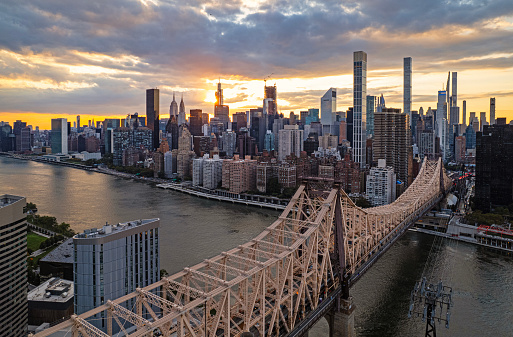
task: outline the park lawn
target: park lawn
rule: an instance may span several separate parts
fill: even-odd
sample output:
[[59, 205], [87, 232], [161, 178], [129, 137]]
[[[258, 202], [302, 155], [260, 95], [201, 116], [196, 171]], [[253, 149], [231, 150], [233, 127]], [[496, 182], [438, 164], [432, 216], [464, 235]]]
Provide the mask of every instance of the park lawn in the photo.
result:
[[27, 248], [32, 249], [32, 251], [35, 251], [39, 249], [40, 243], [46, 240], [48, 238], [39, 235], [32, 232], [28, 232], [27, 237]]

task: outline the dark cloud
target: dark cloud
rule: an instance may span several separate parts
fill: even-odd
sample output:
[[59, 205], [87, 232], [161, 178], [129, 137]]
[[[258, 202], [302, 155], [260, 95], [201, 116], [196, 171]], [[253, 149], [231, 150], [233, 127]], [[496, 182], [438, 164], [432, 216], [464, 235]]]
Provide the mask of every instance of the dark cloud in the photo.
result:
[[[307, 1], [273, 0], [261, 3], [256, 8], [245, 8], [245, 2], [240, 0], [214, 1], [158, 1], [116, 0], [104, 1], [20, 0], [0, 3], [0, 49], [26, 56], [37, 55], [53, 62], [32, 64], [22, 63], [14, 56], [1, 57], [0, 76], [7, 78], [30, 78], [34, 80], [49, 80], [57, 84], [64, 82], [86, 83], [92, 87], [64, 92], [57, 90], [13, 92], [1, 89], [0, 96], [6, 110], [11, 104], [32, 111], [59, 109], [59, 104], [83, 110], [85, 105], [120, 109], [145, 104], [137, 98], [146, 87], [167, 86], [190, 91], [190, 103], [201, 107], [206, 104], [193, 95], [204, 87], [206, 78], [238, 76], [242, 79], [263, 78], [273, 72], [275, 78], [292, 77], [317, 77], [351, 72], [352, 51], [365, 49], [369, 55], [369, 69], [400, 68], [404, 56], [414, 56], [415, 71], [419, 73], [453, 69], [511, 68], [511, 57], [484, 58], [493, 53], [513, 54], [513, 33], [486, 23], [513, 14], [513, 2], [509, 0], [466, 1], [444, 0], [419, 0]], [[280, 93], [280, 98], [310, 106], [316, 106], [323, 92]], [[102, 67], [110, 71], [86, 74], [74, 72], [71, 66], [80, 65]], [[161, 101], [167, 105], [172, 89], [163, 89]], [[351, 92], [339, 93], [340, 101], [349, 104]], [[228, 102], [247, 99], [247, 94], [241, 94]], [[113, 58], [95, 58], [94, 54], [108, 55]], [[392, 91], [398, 88], [383, 88], [383, 92]], [[462, 29], [469, 29], [470, 34], [461, 34]]]

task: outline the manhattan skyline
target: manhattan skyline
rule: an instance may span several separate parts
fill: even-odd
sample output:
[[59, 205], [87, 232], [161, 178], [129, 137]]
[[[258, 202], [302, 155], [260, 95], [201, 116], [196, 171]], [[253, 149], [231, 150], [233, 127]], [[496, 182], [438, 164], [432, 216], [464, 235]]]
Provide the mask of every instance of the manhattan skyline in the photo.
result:
[[225, 103], [230, 106], [230, 114], [262, 105], [264, 80], [277, 87], [279, 108], [282, 113], [320, 107], [320, 97], [331, 87], [337, 88], [337, 110], [344, 111], [352, 105], [352, 53], [359, 49], [368, 54], [368, 96], [384, 94], [388, 106], [403, 109], [403, 57], [413, 57], [412, 110], [435, 108], [438, 90], [442, 90], [448, 71], [458, 72], [458, 100], [467, 100], [467, 113], [486, 111], [488, 117], [490, 97], [496, 97], [496, 117], [513, 118], [513, 2], [499, 1], [484, 6], [470, 2], [463, 4], [435, 2], [414, 4], [394, 1], [350, 3], [302, 2], [291, 4], [261, 1], [187, 2], [176, 4], [160, 1], [118, 1], [106, 4], [98, 2], [79, 3], [68, 7], [62, 3], [41, 1], [1, 4], [2, 12], [0, 44], [0, 120], [11, 121], [19, 119], [48, 130], [51, 118], [81, 115], [83, 120], [101, 120], [111, 116], [122, 117], [129, 113], [145, 111], [144, 90], [156, 87], [160, 89], [161, 118], [166, 118], [174, 90], [179, 98], [183, 92], [187, 111], [196, 107], [212, 115], [217, 81], [222, 80]]

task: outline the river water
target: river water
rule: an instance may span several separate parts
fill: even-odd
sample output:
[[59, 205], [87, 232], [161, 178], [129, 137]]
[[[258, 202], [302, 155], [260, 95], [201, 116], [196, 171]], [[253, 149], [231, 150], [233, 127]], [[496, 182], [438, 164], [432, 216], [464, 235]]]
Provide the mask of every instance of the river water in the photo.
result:
[[[105, 222], [114, 223], [144, 218], [161, 218], [161, 267], [172, 273], [193, 265], [252, 239], [275, 220], [280, 212], [202, 199], [172, 191], [160, 189], [145, 183], [72, 168], [0, 157], [0, 193], [21, 195], [38, 206], [40, 214], [56, 216], [59, 222], [67, 222], [78, 232], [88, 228], [101, 227]], [[436, 257], [437, 265], [445, 268], [444, 281], [454, 289], [451, 324], [448, 330], [440, 323], [437, 329], [438, 336], [513, 336], [513, 262], [511, 257], [502, 256], [468, 244], [444, 241], [433, 249], [431, 257]], [[424, 336], [425, 324], [418, 319], [408, 319], [407, 315], [410, 293], [415, 283], [422, 275], [434, 240], [432, 236], [408, 231], [350, 290], [356, 306], [355, 318], [357, 336]], [[310, 337], [327, 336], [327, 324], [321, 320], [310, 333]]]

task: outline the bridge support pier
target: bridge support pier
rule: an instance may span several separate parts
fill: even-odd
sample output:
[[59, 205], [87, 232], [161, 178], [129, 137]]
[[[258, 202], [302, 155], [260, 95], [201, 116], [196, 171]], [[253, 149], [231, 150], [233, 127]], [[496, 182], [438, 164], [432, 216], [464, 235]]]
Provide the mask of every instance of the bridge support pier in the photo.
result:
[[327, 315], [326, 316], [329, 326], [329, 337], [355, 337], [354, 319], [354, 315], [355, 305], [354, 305], [351, 297], [348, 299], [340, 299], [340, 309], [338, 312], [336, 309]]

